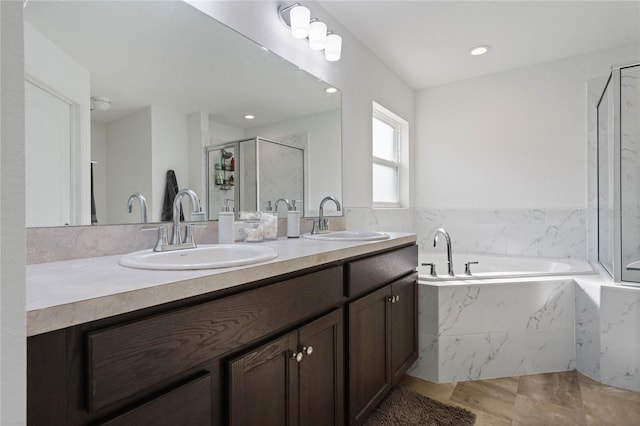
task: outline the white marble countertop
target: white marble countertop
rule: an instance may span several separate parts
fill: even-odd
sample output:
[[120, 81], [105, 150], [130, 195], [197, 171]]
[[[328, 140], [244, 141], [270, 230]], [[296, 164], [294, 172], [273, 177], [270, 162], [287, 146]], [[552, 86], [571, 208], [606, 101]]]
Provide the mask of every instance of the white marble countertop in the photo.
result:
[[219, 269], [180, 271], [159, 271], [127, 268], [118, 264], [119, 255], [28, 265], [26, 269], [27, 336], [31, 336], [83, 323], [236, 286], [271, 277], [415, 242], [417, 235], [409, 233], [387, 233], [392, 237], [386, 240], [366, 242], [319, 241], [307, 239], [283, 239], [260, 243], [275, 248], [278, 252], [278, 257], [272, 260], [252, 265]]

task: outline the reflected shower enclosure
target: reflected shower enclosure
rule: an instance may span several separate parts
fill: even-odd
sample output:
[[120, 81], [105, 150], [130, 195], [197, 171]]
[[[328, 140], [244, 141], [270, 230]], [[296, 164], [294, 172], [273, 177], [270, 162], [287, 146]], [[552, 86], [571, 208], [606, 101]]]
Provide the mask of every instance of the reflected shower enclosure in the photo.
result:
[[[269, 201], [275, 210], [274, 202], [278, 199], [298, 200], [297, 206], [301, 207], [300, 201], [307, 202], [305, 186], [308, 180], [305, 175], [307, 162], [305, 137], [298, 135], [287, 139], [287, 143], [257, 137], [206, 147], [207, 171], [208, 216], [210, 220], [215, 220], [224, 207], [226, 203], [235, 214], [236, 219], [240, 219], [240, 212], [251, 212], [266, 211]], [[286, 208], [280, 208], [279, 217], [286, 217]]]
[[613, 68], [597, 106], [598, 203], [598, 261], [616, 281], [640, 283], [640, 64], [632, 64]]

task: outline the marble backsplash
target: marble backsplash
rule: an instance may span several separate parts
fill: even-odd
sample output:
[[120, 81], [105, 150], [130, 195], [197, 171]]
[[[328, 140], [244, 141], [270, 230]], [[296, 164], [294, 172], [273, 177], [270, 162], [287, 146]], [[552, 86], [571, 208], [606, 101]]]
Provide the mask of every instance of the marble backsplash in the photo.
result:
[[451, 236], [454, 251], [523, 256], [587, 259], [587, 234], [586, 225], [587, 213], [585, 209], [385, 209], [348, 208], [345, 211], [348, 229], [416, 232], [421, 251], [433, 250], [432, 242], [436, 230], [441, 227], [445, 228]]
[[[37, 228], [27, 228], [27, 264], [33, 264], [110, 255], [124, 254], [134, 251], [153, 248], [157, 238], [157, 231], [152, 230], [143, 232], [141, 223], [130, 225], [104, 225]], [[218, 236], [217, 221], [209, 221], [195, 227], [195, 243], [206, 244], [218, 243]], [[344, 230], [346, 222], [345, 217], [330, 217], [330, 230]], [[301, 218], [300, 223], [300, 234], [310, 232], [312, 228], [311, 219]], [[287, 227], [286, 219], [278, 219], [278, 237], [286, 237]], [[242, 240], [243, 236], [240, 230], [243, 222], [236, 222], [235, 231], [236, 242]]]

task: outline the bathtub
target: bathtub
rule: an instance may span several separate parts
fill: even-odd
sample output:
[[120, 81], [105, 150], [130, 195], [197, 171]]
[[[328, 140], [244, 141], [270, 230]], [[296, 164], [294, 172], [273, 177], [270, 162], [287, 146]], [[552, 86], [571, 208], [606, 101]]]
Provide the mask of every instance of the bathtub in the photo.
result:
[[[464, 280], [482, 280], [533, 277], [558, 276], [592, 274], [596, 273], [588, 262], [575, 259], [559, 259], [493, 255], [466, 253], [453, 253], [453, 259], [455, 277], [447, 275], [447, 260], [444, 254], [428, 252], [419, 254], [420, 263], [435, 263], [437, 276], [430, 275], [430, 266], [419, 266], [419, 280], [426, 282]], [[471, 275], [465, 274], [465, 266], [466, 262], [479, 262], [471, 265]]]
[[[448, 383], [471, 380], [565, 371], [576, 368], [575, 327], [575, 278], [596, 273], [589, 263], [577, 260], [484, 255], [469, 253], [453, 253], [455, 278], [447, 276], [446, 255], [432, 252], [420, 252], [419, 262], [435, 262], [438, 276], [432, 277], [428, 266], [419, 266], [419, 336], [420, 356], [407, 374], [435, 382]], [[471, 268], [472, 276], [464, 275], [464, 264], [477, 261]]]

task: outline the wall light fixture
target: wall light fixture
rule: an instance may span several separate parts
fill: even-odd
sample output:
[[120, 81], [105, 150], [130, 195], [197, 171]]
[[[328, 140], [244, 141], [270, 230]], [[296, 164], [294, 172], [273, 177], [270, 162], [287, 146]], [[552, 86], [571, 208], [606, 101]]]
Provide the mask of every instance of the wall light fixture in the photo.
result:
[[326, 23], [323, 22], [316, 18], [311, 18], [311, 14], [308, 8], [297, 3], [287, 6], [280, 6], [278, 9], [278, 15], [283, 25], [290, 29], [292, 36], [299, 39], [308, 39], [310, 49], [316, 51], [325, 51], [325, 59], [328, 61], [338, 61], [341, 57], [342, 37], [328, 30]]

